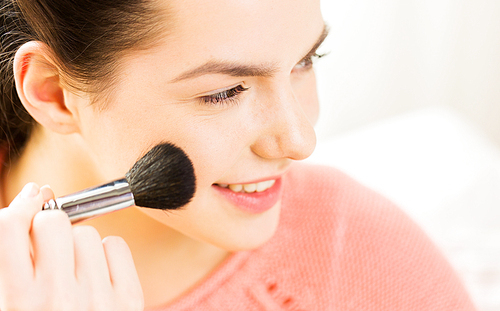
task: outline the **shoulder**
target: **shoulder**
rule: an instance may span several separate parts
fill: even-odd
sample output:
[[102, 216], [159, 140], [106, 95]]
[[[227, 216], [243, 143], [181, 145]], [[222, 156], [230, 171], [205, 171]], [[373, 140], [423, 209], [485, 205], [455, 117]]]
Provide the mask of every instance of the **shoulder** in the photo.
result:
[[[295, 248], [290, 257], [306, 260], [308, 266], [315, 265], [319, 269], [308, 268], [310, 273], [317, 274], [323, 284], [321, 289], [335, 298], [336, 307], [373, 310], [392, 310], [396, 309], [415, 310], [473, 310], [462, 285], [448, 263], [422, 230], [393, 203], [334, 168], [299, 164], [294, 166], [288, 173], [283, 200], [282, 217], [283, 223], [278, 234], [284, 234], [294, 243], [285, 243], [289, 249]], [[297, 248], [308, 254], [297, 255]]]
[[341, 230], [355, 231], [357, 237], [364, 232], [370, 232], [370, 236], [374, 236], [371, 228], [377, 228], [377, 232], [384, 228], [396, 230], [400, 227], [414, 226], [399, 208], [387, 199], [356, 181], [344, 173], [333, 167], [301, 164], [295, 164], [286, 176], [283, 200], [283, 221], [298, 226], [307, 225], [306, 219], [313, 223], [315, 228], [311, 233], [318, 233], [318, 229], [324, 226], [330, 229]]

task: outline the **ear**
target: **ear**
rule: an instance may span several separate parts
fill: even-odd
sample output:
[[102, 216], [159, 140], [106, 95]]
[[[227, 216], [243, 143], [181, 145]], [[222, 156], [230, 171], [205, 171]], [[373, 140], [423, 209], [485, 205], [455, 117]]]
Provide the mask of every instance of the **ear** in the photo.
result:
[[69, 107], [67, 100], [68, 91], [62, 86], [58, 69], [55, 64], [49, 47], [41, 42], [31, 41], [22, 45], [16, 53], [14, 60], [14, 76], [18, 95], [25, 108], [36, 121], [43, 126], [55, 132], [62, 134], [76, 133], [79, 129], [76, 116]]

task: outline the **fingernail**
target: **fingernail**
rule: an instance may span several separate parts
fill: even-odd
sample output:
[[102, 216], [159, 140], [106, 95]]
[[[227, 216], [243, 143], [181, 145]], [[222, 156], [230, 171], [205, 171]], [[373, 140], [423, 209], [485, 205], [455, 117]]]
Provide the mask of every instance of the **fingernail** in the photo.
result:
[[21, 197], [26, 198], [30, 198], [34, 197], [38, 194], [40, 189], [39, 188], [35, 183], [27, 183], [29, 184], [25, 185], [21, 192]]

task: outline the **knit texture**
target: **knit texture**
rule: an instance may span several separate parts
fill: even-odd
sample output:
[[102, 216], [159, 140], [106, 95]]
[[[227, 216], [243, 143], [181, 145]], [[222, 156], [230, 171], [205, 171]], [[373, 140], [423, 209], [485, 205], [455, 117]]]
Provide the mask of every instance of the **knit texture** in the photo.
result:
[[475, 310], [459, 280], [440, 252], [411, 220], [388, 200], [367, 189], [337, 170], [326, 167], [295, 164], [284, 180], [284, 191], [280, 224], [276, 233], [271, 240], [258, 249], [234, 254], [197, 286], [169, 305], [161, 308], [149, 309], [149, 311], [174, 311], [189, 310], [218, 311], [229, 310], [233, 311], [256, 310], [268, 311], [281, 310], [359, 310], [368, 311], [397, 310], [456, 311]]

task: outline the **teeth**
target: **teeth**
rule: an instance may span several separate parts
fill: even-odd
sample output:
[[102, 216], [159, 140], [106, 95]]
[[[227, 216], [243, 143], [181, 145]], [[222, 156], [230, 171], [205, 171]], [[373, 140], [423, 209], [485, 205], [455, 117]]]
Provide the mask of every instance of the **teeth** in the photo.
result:
[[234, 192], [241, 192], [243, 188], [243, 185], [239, 184], [231, 184], [230, 186], [229, 184], [229, 189], [233, 191]]
[[262, 192], [270, 188], [274, 185], [275, 181], [276, 180], [268, 180], [270, 181], [260, 182], [262, 183], [257, 183], [257, 187], [256, 191], [258, 192]]
[[262, 192], [270, 188], [275, 184], [275, 180], [268, 180], [270, 181], [258, 182], [260, 183], [244, 184], [218, 184], [219, 186], [224, 188], [228, 188], [234, 192], [244, 192], [249, 193], [258, 192]]
[[243, 185], [243, 188], [245, 192], [250, 193], [255, 192], [257, 189], [257, 184], [253, 183], [254, 184], [247, 184]]

